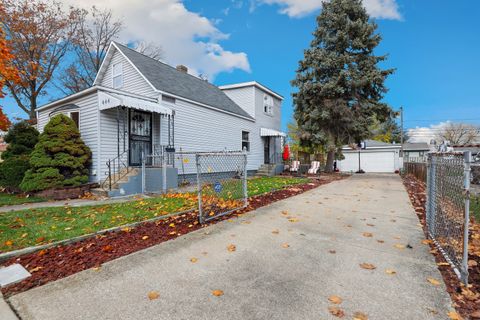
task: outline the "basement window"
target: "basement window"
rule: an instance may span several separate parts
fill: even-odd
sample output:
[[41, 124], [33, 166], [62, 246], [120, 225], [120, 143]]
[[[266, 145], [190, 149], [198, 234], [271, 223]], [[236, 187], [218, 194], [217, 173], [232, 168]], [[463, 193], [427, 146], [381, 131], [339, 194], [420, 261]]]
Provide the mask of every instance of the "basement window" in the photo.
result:
[[113, 88], [116, 89], [123, 87], [123, 67], [122, 63], [117, 63], [113, 65]]

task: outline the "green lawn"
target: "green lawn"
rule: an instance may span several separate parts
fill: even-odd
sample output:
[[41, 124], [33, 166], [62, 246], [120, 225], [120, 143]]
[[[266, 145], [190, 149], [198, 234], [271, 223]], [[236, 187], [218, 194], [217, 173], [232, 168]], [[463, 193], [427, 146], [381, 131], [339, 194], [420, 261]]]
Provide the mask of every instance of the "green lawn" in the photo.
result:
[[34, 196], [27, 197], [24, 195], [19, 195], [3, 193], [0, 193], [0, 206], [17, 205], [21, 204], [46, 201], [45, 199], [37, 197], [32, 197]]
[[[110, 228], [145, 220], [155, 217], [196, 208], [197, 204], [196, 193], [188, 194], [174, 194], [147, 199], [115, 204], [79, 207], [51, 207], [0, 213], [0, 251], [4, 252], [70, 238]], [[248, 179], [248, 186], [249, 196], [265, 193], [288, 186], [308, 182], [308, 179], [300, 178], [268, 177]], [[221, 193], [229, 199], [237, 199], [242, 198], [240, 180], [235, 181], [223, 184], [224, 188]]]

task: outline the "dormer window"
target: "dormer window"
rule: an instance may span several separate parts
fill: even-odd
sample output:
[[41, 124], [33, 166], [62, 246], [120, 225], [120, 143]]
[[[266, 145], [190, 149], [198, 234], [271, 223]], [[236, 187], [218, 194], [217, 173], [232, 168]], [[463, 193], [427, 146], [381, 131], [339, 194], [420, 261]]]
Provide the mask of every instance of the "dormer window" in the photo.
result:
[[273, 107], [274, 103], [273, 101], [273, 97], [270, 96], [265, 94], [264, 97], [264, 113], [268, 114], [269, 115], [273, 115]]
[[123, 67], [122, 63], [117, 63], [113, 65], [113, 78], [112, 76], [113, 82], [113, 87], [114, 89], [118, 89], [123, 87]]

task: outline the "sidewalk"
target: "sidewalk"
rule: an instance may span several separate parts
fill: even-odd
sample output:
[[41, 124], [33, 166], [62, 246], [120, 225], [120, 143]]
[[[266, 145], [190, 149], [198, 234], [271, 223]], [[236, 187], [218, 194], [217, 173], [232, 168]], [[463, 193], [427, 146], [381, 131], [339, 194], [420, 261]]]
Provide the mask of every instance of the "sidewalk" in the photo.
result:
[[[371, 320], [400, 320], [448, 319], [447, 313], [451, 308], [451, 302], [428, 246], [421, 243], [424, 236], [402, 183], [397, 175], [362, 175], [329, 184], [295, 197], [280, 201], [236, 219], [229, 220], [156, 246], [107, 263], [98, 270], [89, 270], [11, 297], [10, 301], [23, 320], [34, 319], [225, 319], [337, 319], [328, 308], [337, 307], [345, 314], [344, 319], [352, 319], [355, 312], [362, 312]], [[341, 297], [342, 303], [334, 306], [328, 299], [333, 295]], [[159, 293], [159, 298], [150, 300], [147, 294], [153, 290]], [[369, 271], [359, 266], [365, 262], [376, 268]], [[218, 297], [211, 294], [213, 290], [222, 290], [224, 294]], [[439, 285], [430, 284], [429, 278], [439, 280]], [[232, 243], [237, 250], [226, 250]]]

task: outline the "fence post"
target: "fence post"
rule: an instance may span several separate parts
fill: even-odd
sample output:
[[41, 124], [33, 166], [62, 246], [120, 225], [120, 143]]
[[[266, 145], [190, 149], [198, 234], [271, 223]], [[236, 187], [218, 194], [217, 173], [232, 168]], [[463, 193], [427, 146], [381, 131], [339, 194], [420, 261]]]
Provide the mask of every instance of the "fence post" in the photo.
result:
[[202, 212], [202, 198], [201, 179], [201, 172], [200, 155], [196, 153], [196, 157], [197, 177], [197, 182], [198, 202], [198, 208], [199, 223], [202, 224], [204, 223], [204, 220]]
[[165, 194], [167, 193], [167, 160], [166, 158], [168, 154], [167, 152], [163, 152], [162, 159], [162, 193]]
[[461, 273], [464, 284], [467, 285], [468, 283], [468, 253], [469, 231], [470, 209], [470, 191], [471, 169], [471, 151], [465, 151], [464, 154], [464, 182], [465, 206], [465, 212], [464, 214], [465, 218], [464, 223], [463, 246], [463, 251], [462, 268]]
[[247, 173], [248, 173], [247, 168], [247, 163], [248, 159], [247, 154], [247, 150], [245, 146], [243, 149], [244, 164], [243, 169], [243, 180], [244, 198], [244, 206], [247, 207], [248, 205], [248, 192]]
[[142, 151], [141, 157], [142, 169], [142, 194], [145, 194], [146, 190], [145, 186], [146, 184], [146, 180], [145, 182], [146, 177], [146, 173], [145, 171], [146, 167], [146, 163], [145, 156], [144, 152]]

